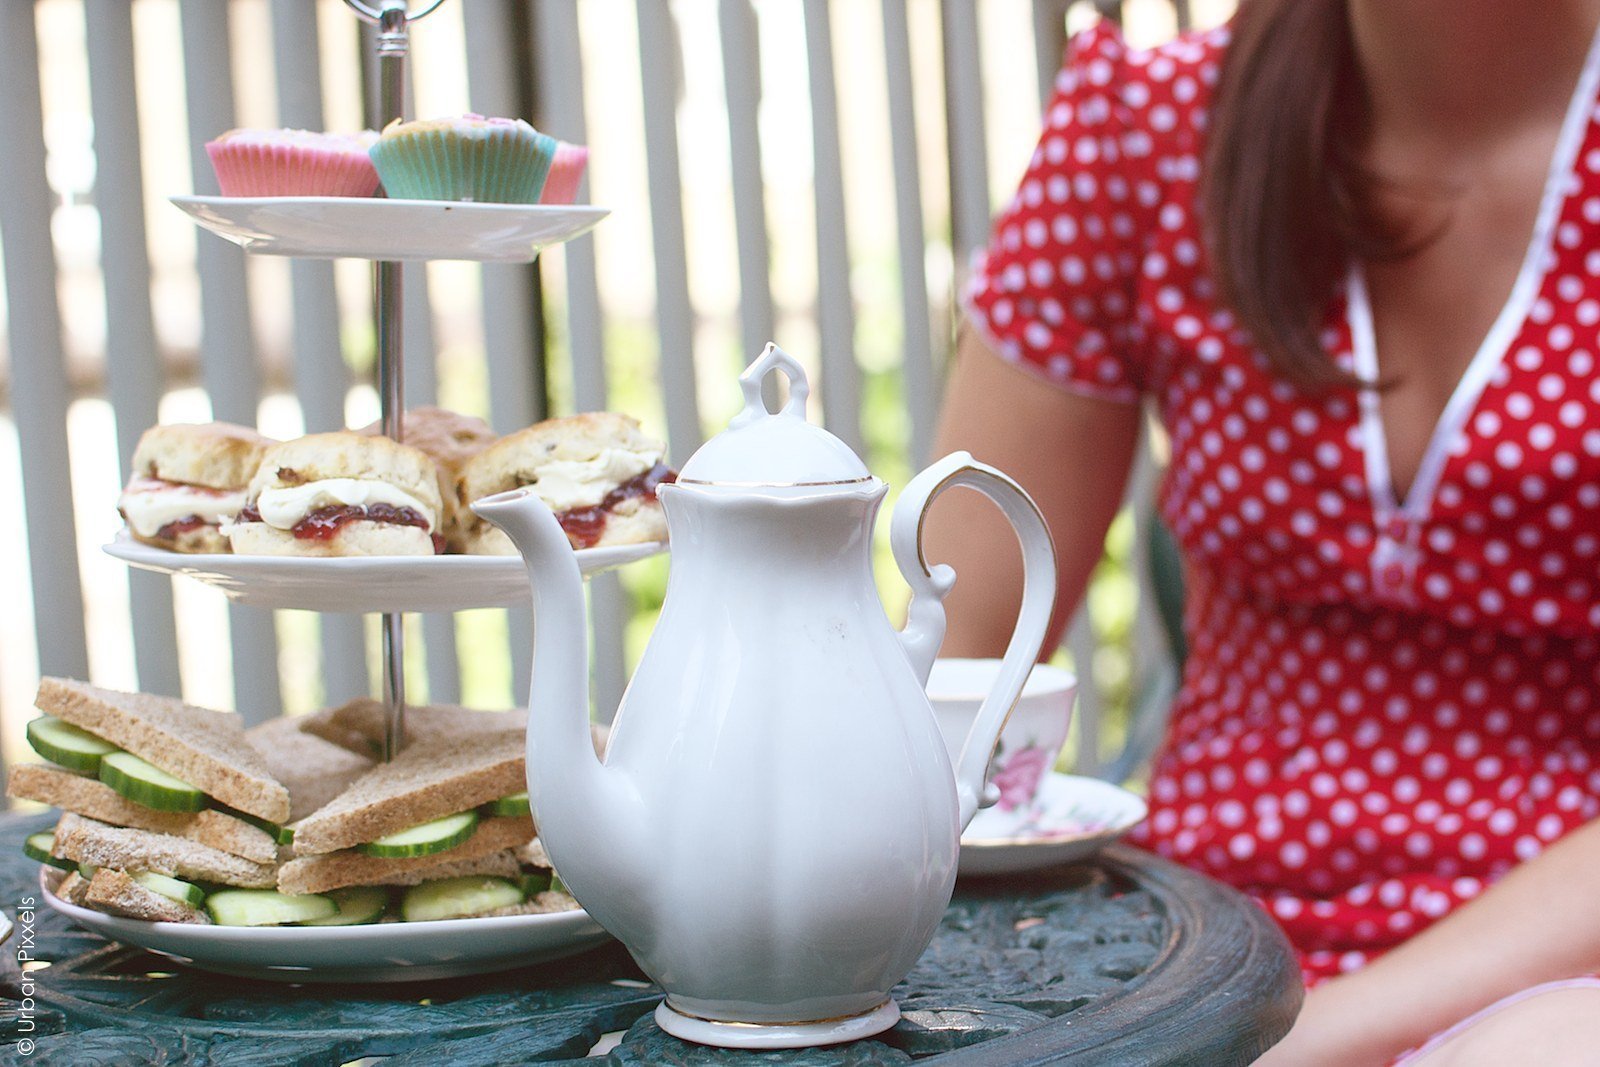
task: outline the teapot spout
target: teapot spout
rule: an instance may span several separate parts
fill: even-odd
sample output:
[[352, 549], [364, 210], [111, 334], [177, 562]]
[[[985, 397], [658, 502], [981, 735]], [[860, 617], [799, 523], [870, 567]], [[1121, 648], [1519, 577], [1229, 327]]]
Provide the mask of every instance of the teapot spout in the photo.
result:
[[472, 504], [473, 511], [505, 531], [524, 559], [531, 589], [534, 630], [526, 762], [530, 801], [541, 839], [568, 887], [582, 901], [586, 885], [632, 883], [634, 871], [621, 869], [642, 853], [633, 840], [644, 832], [644, 807], [632, 783], [618, 769], [604, 767], [595, 751], [590, 728], [588, 642], [582, 575], [566, 534], [547, 505], [528, 487], [482, 498]]

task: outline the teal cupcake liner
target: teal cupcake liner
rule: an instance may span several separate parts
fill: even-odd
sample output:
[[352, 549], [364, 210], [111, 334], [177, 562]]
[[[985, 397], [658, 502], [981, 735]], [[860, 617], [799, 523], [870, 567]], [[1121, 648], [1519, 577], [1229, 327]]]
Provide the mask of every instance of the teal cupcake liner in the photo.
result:
[[371, 149], [371, 158], [389, 198], [508, 203], [538, 203], [558, 144], [555, 138], [524, 127], [520, 128], [426, 129], [383, 138]]

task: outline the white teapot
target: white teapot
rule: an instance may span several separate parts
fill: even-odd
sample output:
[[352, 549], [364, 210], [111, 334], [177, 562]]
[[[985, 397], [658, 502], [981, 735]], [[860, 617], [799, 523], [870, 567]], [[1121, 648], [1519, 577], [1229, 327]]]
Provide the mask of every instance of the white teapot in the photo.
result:
[[[656, 1017], [662, 1029], [688, 1041], [742, 1048], [794, 1047], [852, 1040], [890, 1028], [899, 1017], [889, 993], [929, 944], [953, 891], [960, 834], [980, 806], [989, 756], [1044, 640], [1056, 588], [1053, 546], [1041, 515], [1015, 481], [959, 452], [938, 461], [909, 483], [891, 518], [892, 553], [914, 593], [905, 629], [896, 633], [879, 602], [869, 558], [875, 516], [887, 489], [841, 440], [804, 420], [807, 377], [793, 358], [771, 344], [740, 378], [745, 408], [658, 490], [669, 528], [673, 562], [660, 619], [619, 708], [603, 763], [591, 747], [583, 584], [569, 542], [550, 509], [527, 487], [479, 500], [473, 509], [506, 531], [528, 563], [535, 620], [527, 763], [531, 801], [542, 842], [571, 892], [668, 994]], [[954, 484], [978, 488], [1005, 510], [1023, 545], [1026, 578], [1021, 612], [995, 689], [984, 702], [953, 771], [924, 687], [946, 627], [942, 600], [956, 580], [951, 567], [926, 563], [919, 537], [931, 501]], [[789, 402], [775, 415], [762, 404], [760, 383], [774, 369], [789, 377]]]

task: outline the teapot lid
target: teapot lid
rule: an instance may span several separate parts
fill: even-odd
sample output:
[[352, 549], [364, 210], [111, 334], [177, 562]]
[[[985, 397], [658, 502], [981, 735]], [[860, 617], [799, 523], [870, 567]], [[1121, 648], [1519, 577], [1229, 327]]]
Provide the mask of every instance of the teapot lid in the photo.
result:
[[[872, 477], [861, 459], [839, 438], [805, 419], [805, 405], [810, 390], [803, 366], [776, 345], [769, 342], [761, 356], [747, 367], [739, 379], [746, 404], [730, 421], [728, 428], [702, 445], [679, 470], [678, 484], [711, 484], [771, 487], [836, 485], [869, 481]], [[761, 381], [773, 370], [781, 370], [789, 379], [789, 399], [779, 413], [769, 412], [761, 396]]]

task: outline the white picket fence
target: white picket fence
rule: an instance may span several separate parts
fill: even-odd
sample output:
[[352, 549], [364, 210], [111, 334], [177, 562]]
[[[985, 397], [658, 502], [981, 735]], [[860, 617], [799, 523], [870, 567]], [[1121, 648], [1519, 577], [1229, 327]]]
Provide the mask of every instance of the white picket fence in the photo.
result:
[[[1095, 14], [1065, 0], [452, 0], [412, 29], [415, 114], [523, 114], [554, 136], [592, 146], [590, 198], [615, 210], [599, 230], [528, 267], [437, 264], [406, 270], [407, 400], [477, 411], [504, 433], [551, 413], [613, 407], [639, 414], [681, 461], [732, 412], [736, 369], [773, 336], [814, 365], [820, 419], [898, 483], [927, 458], [963, 268], [1026, 162], [1069, 24]], [[372, 620], [240, 609], [210, 591], [120, 567], [97, 550], [117, 527], [112, 501], [141, 430], [161, 419], [225, 418], [280, 434], [336, 428], [373, 417], [371, 281], [365, 263], [262, 260], [192, 228], [164, 197], [216, 189], [201, 143], [237, 124], [350, 129], [366, 124], [373, 62], [367, 33], [339, 0], [5, 0], [0, 14], [0, 255], [4, 255], [4, 347], [0, 373], [0, 722], [12, 758], [41, 672], [166, 693], [263, 717], [369, 691], [374, 675]], [[432, 699], [500, 703], [526, 691], [528, 617], [517, 611], [426, 618], [413, 627], [416, 689]], [[593, 582], [597, 707], [615, 707], [665, 564]], [[1092, 772], [1103, 754], [1093, 627], [1079, 619], [1070, 640], [1087, 681], [1080, 708], [1079, 761]], [[1121, 12], [1136, 43], [1171, 33], [1188, 14], [1162, 0], [1129, 0]], [[1143, 612], [1129, 662], [1140, 686], [1156, 671], [1160, 640]]]

